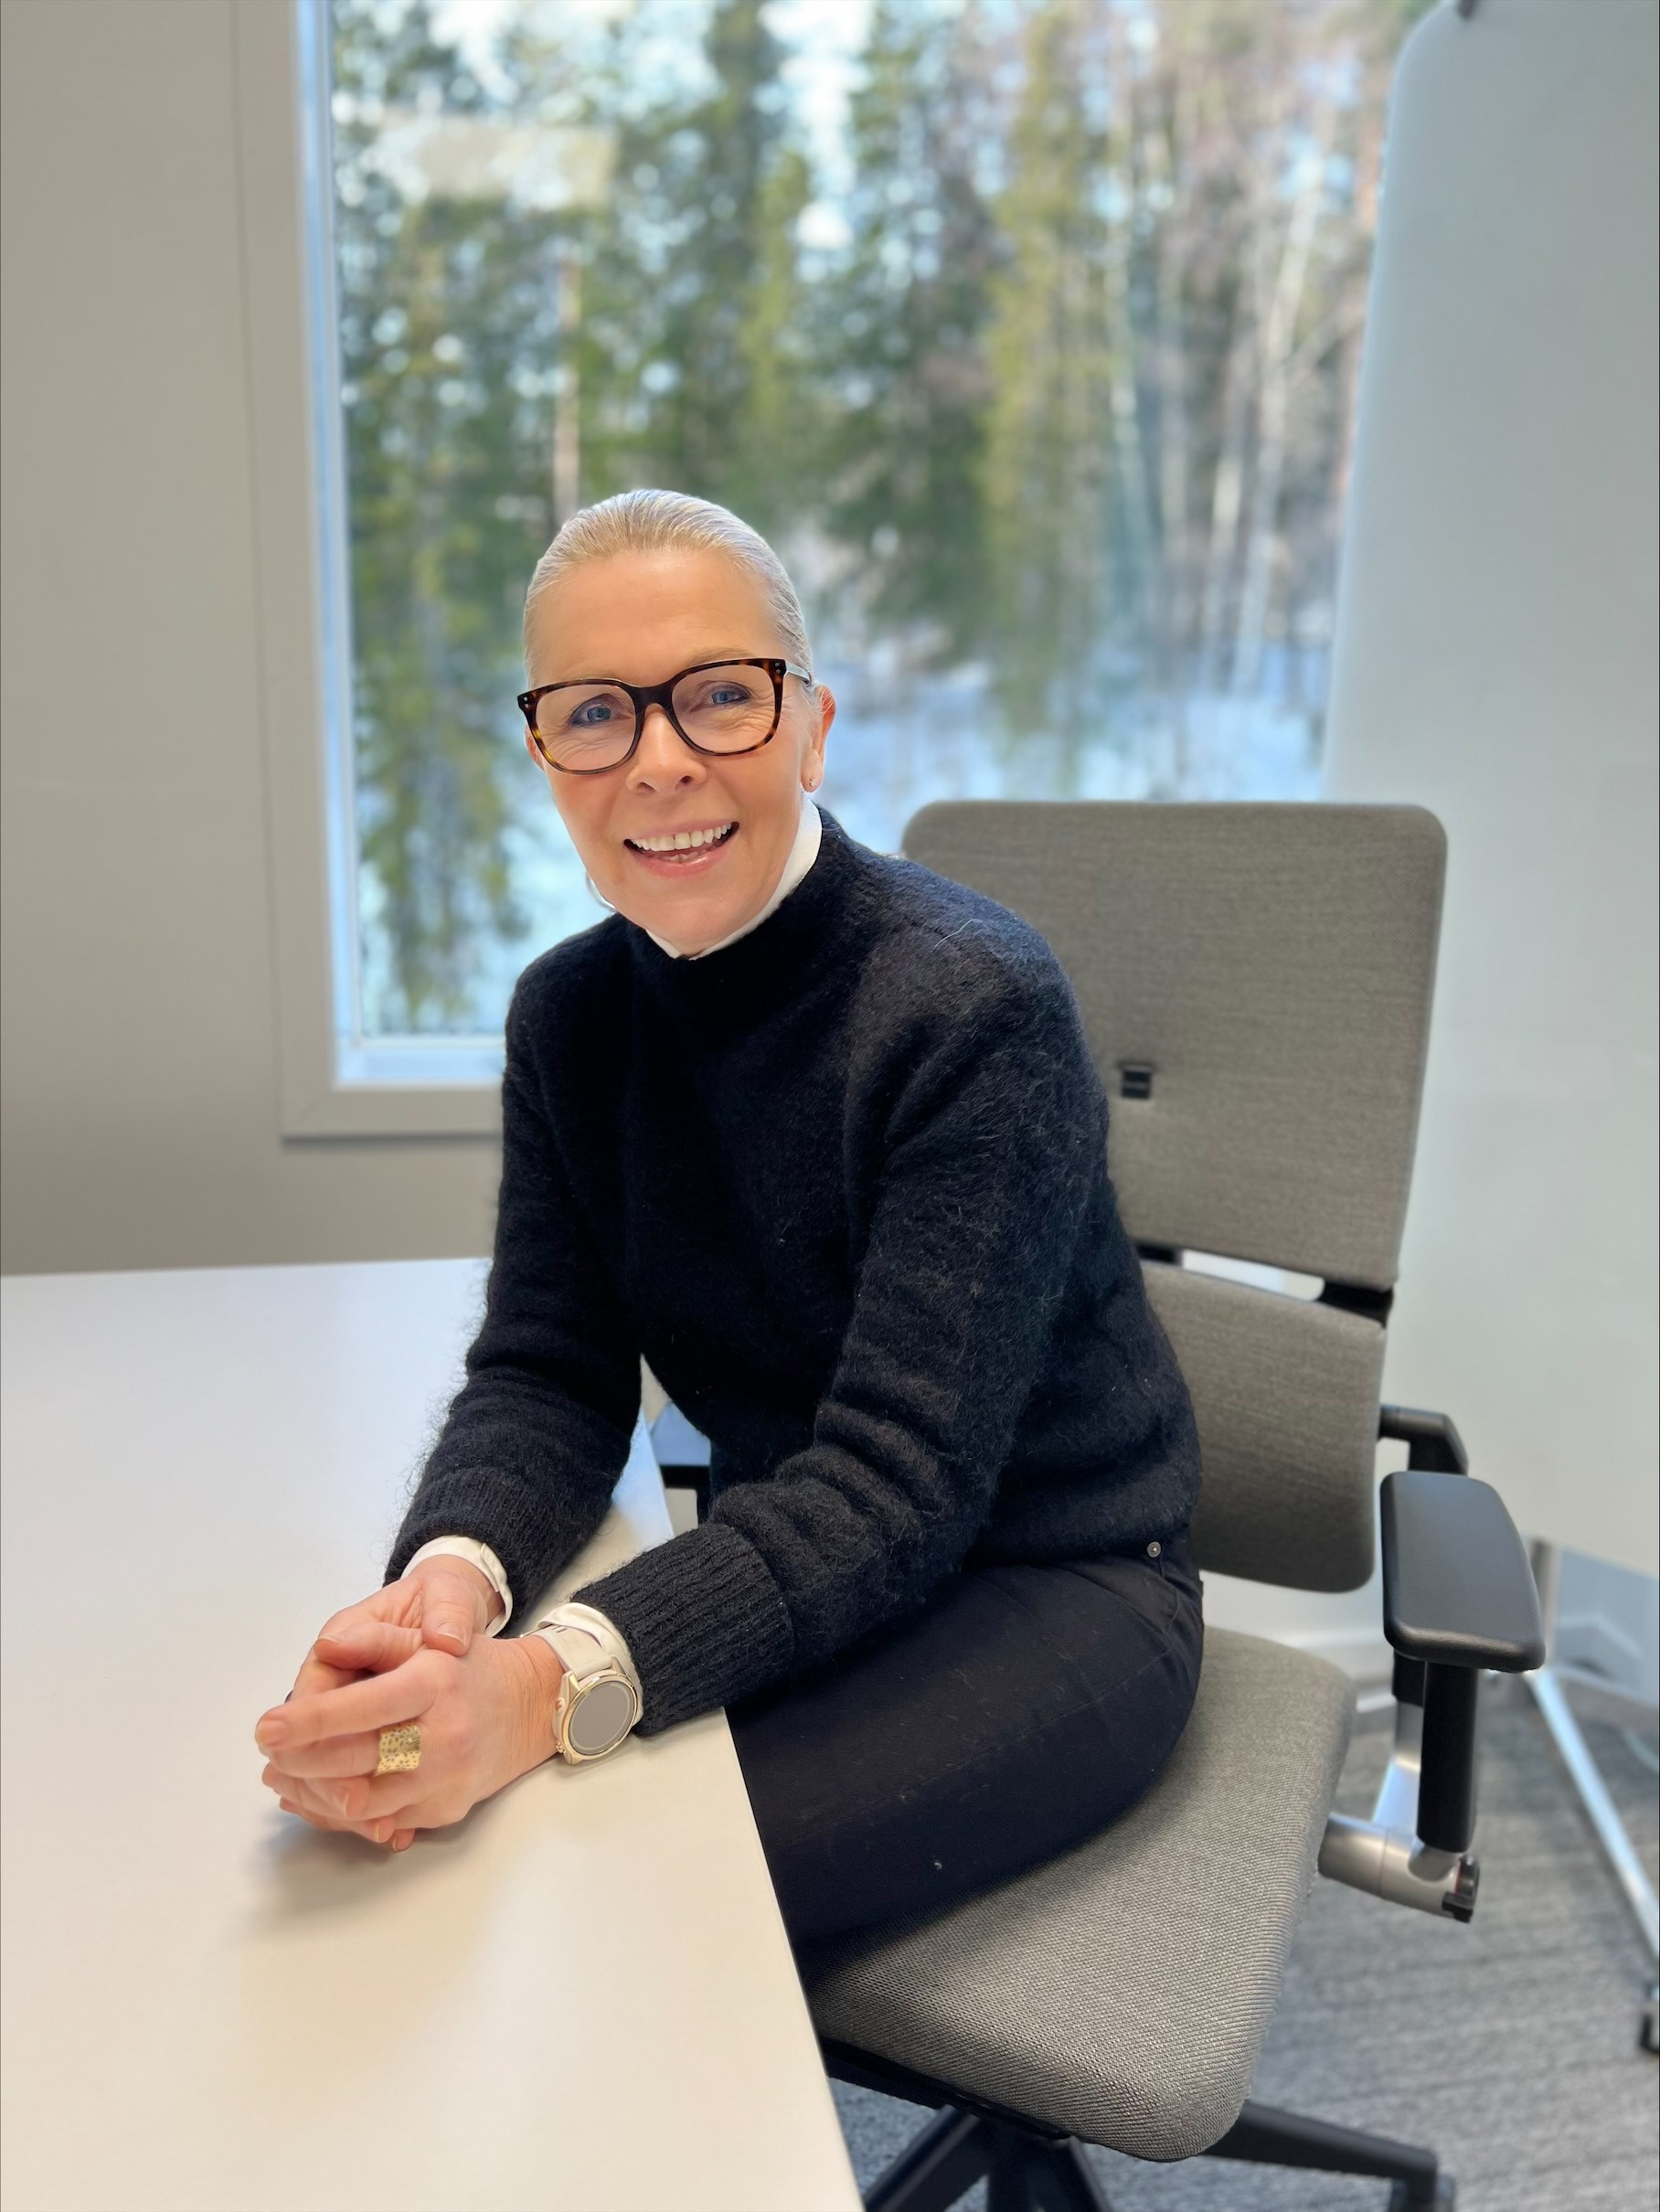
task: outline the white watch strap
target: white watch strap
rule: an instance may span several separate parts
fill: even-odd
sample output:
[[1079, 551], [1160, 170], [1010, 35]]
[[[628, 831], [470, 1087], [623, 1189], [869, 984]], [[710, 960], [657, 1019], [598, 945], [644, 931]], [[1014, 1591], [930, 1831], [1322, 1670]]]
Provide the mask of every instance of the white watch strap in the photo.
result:
[[598, 1610], [569, 1600], [552, 1608], [536, 1622], [535, 1632], [575, 1630], [592, 1641], [601, 1658], [613, 1660], [634, 1692], [637, 1702], [644, 1700], [640, 1682], [625, 1639], [607, 1615]]

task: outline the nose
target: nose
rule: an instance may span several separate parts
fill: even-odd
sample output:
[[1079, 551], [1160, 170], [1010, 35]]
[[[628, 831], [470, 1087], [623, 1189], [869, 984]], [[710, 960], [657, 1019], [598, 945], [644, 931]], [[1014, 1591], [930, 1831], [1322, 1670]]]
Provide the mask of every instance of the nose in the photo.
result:
[[648, 706], [638, 748], [629, 764], [629, 788], [660, 793], [694, 787], [706, 779], [707, 771], [700, 758], [683, 742], [660, 705]]

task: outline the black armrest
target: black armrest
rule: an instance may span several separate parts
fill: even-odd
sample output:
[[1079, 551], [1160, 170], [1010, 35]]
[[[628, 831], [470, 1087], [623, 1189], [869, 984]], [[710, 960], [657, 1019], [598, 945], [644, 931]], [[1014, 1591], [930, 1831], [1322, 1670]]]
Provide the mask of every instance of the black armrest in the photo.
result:
[[1380, 1500], [1385, 1633], [1396, 1652], [1396, 1696], [1403, 1704], [1422, 1706], [1417, 1836], [1431, 1848], [1463, 1855], [1472, 1840], [1475, 1815], [1477, 1686], [1481, 1669], [1523, 1672], [1543, 1663], [1544, 1639], [1537, 1588], [1522, 1542], [1497, 1492], [1463, 1473], [1410, 1468], [1384, 1477]]
[[1466, 1476], [1408, 1470], [1385, 1476], [1380, 1501], [1385, 1632], [1392, 1647], [1405, 1657], [1432, 1665], [1517, 1672], [1537, 1668], [1544, 1660], [1544, 1640], [1537, 1589], [1526, 1551], [1500, 1496], [1488, 1484]]

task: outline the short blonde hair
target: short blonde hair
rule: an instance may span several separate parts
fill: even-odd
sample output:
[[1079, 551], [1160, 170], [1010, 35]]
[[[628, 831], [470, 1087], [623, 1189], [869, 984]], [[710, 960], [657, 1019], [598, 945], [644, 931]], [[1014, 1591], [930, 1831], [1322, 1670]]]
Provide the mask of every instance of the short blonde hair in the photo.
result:
[[729, 556], [754, 576], [783, 640], [787, 656], [800, 667], [811, 671], [811, 653], [802, 605], [783, 564], [769, 543], [740, 517], [715, 503], [665, 489], [636, 489], [617, 495], [576, 512], [568, 518], [538, 560], [527, 592], [524, 623], [527, 654], [532, 611], [541, 592], [559, 576], [586, 562], [632, 551], [718, 551]]

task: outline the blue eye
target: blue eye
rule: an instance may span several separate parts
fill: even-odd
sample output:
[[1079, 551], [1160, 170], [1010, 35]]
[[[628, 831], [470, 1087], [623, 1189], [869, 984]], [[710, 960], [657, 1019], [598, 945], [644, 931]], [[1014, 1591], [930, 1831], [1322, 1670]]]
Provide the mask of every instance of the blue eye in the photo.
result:
[[715, 687], [711, 692], [708, 703], [716, 707], [745, 704], [750, 696], [744, 687], [736, 684], [727, 684]]
[[568, 726], [574, 729], [591, 728], [602, 726], [612, 718], [613, 711], [612, 702], [601, 698], [589, 701], [572, 714]]

